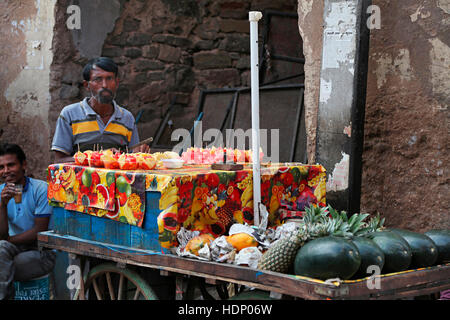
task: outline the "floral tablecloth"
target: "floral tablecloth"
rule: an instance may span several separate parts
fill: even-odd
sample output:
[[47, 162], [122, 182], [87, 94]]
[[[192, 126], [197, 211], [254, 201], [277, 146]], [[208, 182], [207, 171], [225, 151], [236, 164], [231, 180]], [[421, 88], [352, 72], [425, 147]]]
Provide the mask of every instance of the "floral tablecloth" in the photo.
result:
[[[210, 165], [186, 165], [179, 169], [166, 169], [146, 171], [128, 171], [78, 166], [71, 164], [53, 164], [48, 167], [48, 198], [53, 204], [62, 206], [67, 209], [107, 218], [141, 227], [143, 222], [145, 210], [145, 191], [161, 191], [159, 206], [161, 212], [157, 220], [161, 246], [169, 248], [177, 245], [176, 235], [181, 227], [191, 230], [197, 230], [218, 236], [226, 233], [232, 223], [253, 223], [253, 188], [252, 165], [245, 165], [242, 171], [229, 171], [211, 170]], [[261, 168], [261, 200], [269, 212], [269, 226], [275, 226], [281, 223], [279, 211], [280, 206], [301, 212], [310, 203], [326, 206], [326, 170], [320, 165], [305, 165], [297, 163], [284, 163]]]

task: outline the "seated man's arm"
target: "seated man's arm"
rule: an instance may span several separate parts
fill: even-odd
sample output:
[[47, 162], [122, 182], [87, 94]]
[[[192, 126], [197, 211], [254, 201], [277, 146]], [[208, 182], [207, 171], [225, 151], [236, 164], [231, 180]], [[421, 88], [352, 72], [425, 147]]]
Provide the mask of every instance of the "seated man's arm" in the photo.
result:
[[34, 223], [33, 227], [19, 234], [9, 237], [9, 242], [16, 244], [31, 244], [37, 240], [37, 233], [48, 230], [50, 218], [52, 214], [53, 210], [48, 201], [47, 196], [47, 183], [42, 183], [35, 185], [35, 192], [34, 197], [35, 201]]
[[7, 206], [2, 203], [0, 205], [0, 240], [6, 240], [8, 237], [8, 229], [9, 231], [8, 225]]
[[34, 227], [22, 233], [12, 236], [9, 238], [9, 242], [10, 242], [17, 245], [18, 244], [31, 244], [37, 240], [37, 234], [40, 232], [48, 230], [49, 219], [51, 219], [48, 217], [36, 217], [34, 221]]
[[6, 240], [8, 237], [9, 229], [8, 222], [8, 218], [7, 205], [10, 199], [14, 196], [15, 192], [11, 184], [6, 183], [1, 192], [0, 209], [0, 240]]

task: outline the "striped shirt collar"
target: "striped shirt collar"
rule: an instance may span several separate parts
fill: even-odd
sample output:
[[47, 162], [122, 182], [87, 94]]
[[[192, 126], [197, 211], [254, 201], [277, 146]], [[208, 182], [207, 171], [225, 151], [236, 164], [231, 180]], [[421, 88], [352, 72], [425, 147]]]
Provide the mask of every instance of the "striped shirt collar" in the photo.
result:
[[[92, 108], [89, 104], [88, 102], [88, 98], [87, 97], [80, 103], [84, 110], [87, 115], [96, 117], [98, 115]], [[123, 112], [116, 102], [113, 99], [114, 111], [112, 117], [116, 119], [121, 119]]]

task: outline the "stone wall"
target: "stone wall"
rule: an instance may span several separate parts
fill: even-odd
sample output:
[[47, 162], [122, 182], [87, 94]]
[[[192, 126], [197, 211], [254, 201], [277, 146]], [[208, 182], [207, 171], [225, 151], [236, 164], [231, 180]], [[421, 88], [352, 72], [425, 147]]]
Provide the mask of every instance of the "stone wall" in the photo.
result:
[[[198, 1], [158, 0], [152, 1], [130, 0], [120, 1], [120, 13], [114, 22], [114, 26], [105, 39], [100, 54], [114, 59], [119, 65], [121, 82], [116, 101], [127, 107], [136, 117], [142, 111], [138, 125], [141, 138], [154, 136], [159, 124], [173, 98], [176, 102], [175, 112], [171, 118], [173, 123], [172, 130], [179, 128], [191, 128], [197, 112], [197, 106], [200, 89], [245, 86], [250, 83], [249, 48], [249, 30], [248, 11], [271, 9], [295, 13], [298, 1], [292, 0], [286, 1], [246, 0], [240, 1], [226, 0], [214, 1], [206, 0]], [[53, 131], [57, 114], [64, 105], [77, 101], [86, 94], [81, 85], [81, 68], [89, 57], [73, 44], [78, 31], [68, 31], [63, 20], [68, 18], [65, 9], [75, 1], [63, 0], [58, 2], [56, 17], [54, 48], [58, 51], [52, 66], [52, 108], [54, 112], [49, 122]], [[162, 142], [170, 144], [170, 131]], [[85, 33], [91, 31], [84, 29], [82, 24], [80, 32]]]

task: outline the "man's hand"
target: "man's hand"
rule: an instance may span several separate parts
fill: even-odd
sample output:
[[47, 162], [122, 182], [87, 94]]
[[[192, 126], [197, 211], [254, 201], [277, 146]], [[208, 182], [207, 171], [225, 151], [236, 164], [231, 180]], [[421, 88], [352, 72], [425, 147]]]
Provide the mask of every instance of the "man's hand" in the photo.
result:
[[1, 193], [1, 204], [5, 206], [7, 205], [11, 198], [13, 198], [16, 192], [15, 191], [15, 187], [13, 183], [6, 183]]
[[0, 218], [0, 240], [7, 240], [9, 232], [8, 219], [7, 205], [11, 198], [15, 195], [15, 191], [14, 184], [10, 183], [6, 183], [1, 193]]
[[139, 153], [137, 152], [146, 153], [150, 153], [150, 146], [146, 144], [142, 144], [144, 145], [141, 145], [133, 149], [133, 153]]
[[74, 162], [74, 160], [73, 156], [70, 156], [58, 151], [53, 151], [54, 157], [54, 163], [61, 163]]

